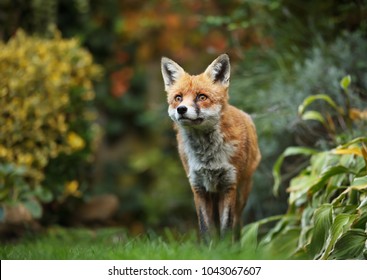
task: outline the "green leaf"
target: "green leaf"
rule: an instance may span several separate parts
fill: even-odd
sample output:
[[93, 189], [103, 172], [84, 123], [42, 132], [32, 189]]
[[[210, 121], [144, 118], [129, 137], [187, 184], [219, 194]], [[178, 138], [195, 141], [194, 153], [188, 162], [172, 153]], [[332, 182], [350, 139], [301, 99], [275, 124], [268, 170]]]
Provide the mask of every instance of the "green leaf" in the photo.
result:
[[338, 166], [331, 166], [324, 169], [320, 175], [319, 181], [310, 187], [309, 194], [310, 195], [312, 195], [321, 190], [324, 185], [326, 184], [328, 179], [336, 175], [341, 174], [346, 174], [353, 173], [351, 170], [341, 165], [336, 165]]
[[42, 208], [40, 204], [37, 200], [31, 199], [33, 200], [29, 200], [25, 202], [24, 201], [24, 206], [29, 210], [33, 218], [40, 218], [42, 215]]
[[341, 81], [340, 80], [340, 85], [343, 89], [344, 90], [346, 91], [349, 86], [351, 82], [351, 77], [352, 76], [348, 75], [344, 77], [343, 77]]
[[273, 238], [270, 243], [266, 243], [263, 248], [266, 252], [268, 252], [276, 257], [280, 252], [285, 258], [289, 258], [296, 253], [297, 250], [300, 233], [300, 228], [296, 227], [298, 228], [292, 227], [294, 228], [286, 228]]
[[318, 151], [313, 149], [302, 147], [288, 147], [278, 158], [275, 164], [274, 165], [272, 173], [274, 178], [274, 182], [273, 191], [274, 195], [277, 196], [279, 191], [281, 180], [280, 170], [285, 157], [289, 156], [298, 155], [305, 155], [309, 156], [317, 153]]
[[324, 126], [326, 123], [324, 117], [319, 112], [315, 111], [306, 111], [301, 115], [301, 119], [306, 121], [307, 120], [312, 120], [317, 121], [323, 124]]
[[305, 109], [309, 106], [314, 102], [320, 100], [322, 100], [326, 102], [338, 112], [342, 114], [343, 112], [342, 108], [341, 108], [335, 103], [331, 97], [325, 94], [320, 94], [316, 95], [312, 95], [305, 98], [303, 102], [298, 108], [298, 113], [300, 116], [304, 114]]
[[329, 230], [331, 226], [332, 222], [332, 211], [333, 209], [331, 204], [324, 204], [314, 211], [314, 226], [312, 238], [310, 243], [307, 247], [308, 252], [316, 258], [320, 255], [322, 251], [325, 246], [325, 243], [328, 237]]
[[289, 228], [289, 225], [297, 222], [297, 218], [296, 216], [287, 214], [287, 215], [272, 216], [272, 217], [261, 220], [258, 222], [262, 225], [266, 223], [264, 222], [269, 222], [274, 221], [280, 219], [276, 225], [263, 237], [260, 243], [260, 245], [264, 245], [268, 243], [269, 243], [288, 226]]
[[258, 233], [259, 223], [253, 223], [246, 226], [242, 229], [241, 238], [241, 245], [243, 248], [245, 250], [249, 252], [255, 252], [257, 248], [258, 243], [257, 239]]
[[[345, 198], [348, 193], [352, 193], [352, 191], [358, 191], [356, 192], [365, 191], [363, 190], [367, 189], [367, 176], [363, 176], [365, 177], [357, 177], [353, 180], [352, 184], [345, 189], [340, 195], [333, 200], [332, 204], [336, 205]], [[359, 209], [363, 207], [366, 203], [364, 199], [358, 207], [357, 209]]]
[[289, 199], [289, 204], [293, 204], [294, 203], [298, 206], [307, 200], [307, 194], [311, 186], [315, 184], [315, 182], [318, 182], [318, 177], [314, 175], [305, 175], [303, 176], [301, 175], [291, 180], [290, 185], [290, 187], [286, 190], [291, 193], [290, 194]]
[[331, 155], [327, 152], [319, 152], [311, 157], [310, 162], [311, 174], [319, 176], [318, 175], [326, 168], [324, 167], [330, 165], [331, 157]]
[[365, 197], [361, 202], [358, 207], [357, 209], [360, 209], [366, 206], [367, 204], [367, 197]]
[[310, 242], [312, 235], [313, 226], [312, 222], [312, 217], [314, 213], [315, 209], [309, 206], [305, 207], [300, 220], [301, 228], [301, 232], [298, 245], [300, 249], [306, 251], [305, 249], [306, 247]]
[[366, 211], [361, 211], [361, 213], [359, 217], [355, 220], [352, 226], [352, 228], [358, 228], [364, 230], [366, 230], [367, 228], [367, 209], [363, 209]]
[[358, 259], [362, 257], [363, 252], [365, 249], [365, 243], [367, 239], [367, 235], [365, 231], [360, 229], [351, 229], [342, 235], [342, 236], [336, 243], [333, 251], [330, 258], [337, 259]]
[[331, 166], [324, 169], [320, 175], [323, 179], [328, 179], [333, 176], [344, 173], [352, 173], [349, 168], [347, 168], [341, 165], [336, 165], [338, 166]]
[[354, 179], [351, 185], [355, 189], [361, 190], [362, 189], [367, 188], [367, 176], [362, 176], [364, 177], [358, 177], [354, 178]]
[[341, 213], [335, 217], [334, 221], [331, 227], [329, 236], [328, 237], [325, 250], [321, 257], [321, 259], [326, 259], [329, 257], [330, 253], [334, 246], [337, 241], [346, 230], [350, 229], [351, 224], [355, 221], [358, 216], [357, 214], [349, 214]]

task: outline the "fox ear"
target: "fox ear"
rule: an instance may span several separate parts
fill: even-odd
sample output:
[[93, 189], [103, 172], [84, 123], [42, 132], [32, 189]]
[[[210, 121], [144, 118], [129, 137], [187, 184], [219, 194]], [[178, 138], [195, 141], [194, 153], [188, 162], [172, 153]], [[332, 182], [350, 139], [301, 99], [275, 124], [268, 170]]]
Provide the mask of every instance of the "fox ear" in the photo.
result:
[[165, 88], [166, 92], [185, 72], [182, 67], [172, 60], [165, 57], [162, 57], [161, 62], [161, 67], [162, 75], [164, 80]]
[[230, 70], [230, 65], [229, 56], [226, 54], [222, 54], [211, 63], [207, 68], [204, 73], [209, 76], [209, 77], [213, 82], [214, 83], [219, 82], [223, 84], [223, 85], [227, 87], [229, 86]]

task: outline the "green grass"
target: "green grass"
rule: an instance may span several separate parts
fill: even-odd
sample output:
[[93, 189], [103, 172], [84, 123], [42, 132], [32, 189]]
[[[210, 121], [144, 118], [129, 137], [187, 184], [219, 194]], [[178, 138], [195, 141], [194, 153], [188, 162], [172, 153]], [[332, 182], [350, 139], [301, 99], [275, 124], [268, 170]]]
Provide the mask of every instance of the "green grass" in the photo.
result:
[[200, 243], [197, 238], [195, 232], [191, 232], [183, 235], [174, 235], [171, 231], [167, 230], [161, 235], [150, 233], [134, 237], [129, 236], [123, 229], [100, 229], [96, 230], [78, 229], [50, 228], [45, 233], [26, 237], [15, 242], [9, 243], [2, 243], [0, 246], [0, 259], [7, 260], [17, 259], [36, 260], [41, 259], [62, 260], [69, 259], [73, 260], [88, 259], [102, 260], [103, 259], [130, 259], [134, 260], [145, 259], [185, 259], [189, 260], [204, 259], [268, 259], [263, 253], [246, 251], [245, 246], [241, 246], [239, 242], [234, 244], [225, 240], [207, 245]]

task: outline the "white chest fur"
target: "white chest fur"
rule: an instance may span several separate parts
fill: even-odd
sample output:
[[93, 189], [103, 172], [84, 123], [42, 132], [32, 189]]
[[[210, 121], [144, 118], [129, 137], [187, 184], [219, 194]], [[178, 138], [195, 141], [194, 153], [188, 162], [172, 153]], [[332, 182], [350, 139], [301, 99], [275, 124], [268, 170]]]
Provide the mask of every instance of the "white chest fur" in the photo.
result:
[[209, 192], [216, 192], [219, 190], [227, 187], [234, 183], [236, 179], [236, 171], [233, 165], [230, 163], [230, 159], [235, 152], [236, 148], [235, 144], [224, 142], [224, 138], [218, 128], [211, 131], [202, 131], [182, 129], [183, 143], [183, 149], [188, 160], [189, 172], [189, 180], [191, 185], [198, 188], [204, 188]]

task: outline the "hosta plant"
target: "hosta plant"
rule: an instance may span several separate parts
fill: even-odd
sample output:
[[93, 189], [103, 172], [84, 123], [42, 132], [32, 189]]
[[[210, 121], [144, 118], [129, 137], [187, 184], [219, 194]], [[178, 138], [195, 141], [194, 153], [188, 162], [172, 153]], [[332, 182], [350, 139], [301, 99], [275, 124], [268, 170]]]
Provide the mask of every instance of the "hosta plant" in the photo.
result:
[[[283, 252], [285, 258], [318, 259], [363, 259], [367, 258], [367, 174], [367, 137], [361, 137], [329, 151], [318, 152], [314, 150], [301, 148], [288, 148], [282, 156], [289, 156], [299, 154], [311, 155], [310, 164], [291, 180], [288, 190], [289, 196], [289, 207], [286, 214], [262, 220], [246, 226], [243, 231], [242, 242], [247, 244], [249, 238], [255, 241], [256, 247], [271, 253]], [[259, 227], [272, 221], [277, 221], [276, 225], [265, 235], [258, 240]]]
[[[255, 249], [260, 249], [275, 255], [282, 251], [284, 258], [319, 259], [367, 259], [367, 137], [362, 136], [353, 139], [335, 148], [322, 151], [304, 147], [290, 147], [286, 149], [276, 162], [273, 169], [274, 181], [274, 193], [278, 194], [281, 181], [281, 168], [285, 157], [304, 156], [310, 157], [309, 164], [290, 180], [287, 190], [289, 194], [288, 207], [286, 214], [261, 220], [244, 228], [242, 238], [242, 243], [247, 244], [251, 243]], [[350, 101], [348, 88], [351, 80], [347, 75], [340, 83], [347, 101], [345, 106], [340, 106], [329, 96], [325, 94], [320, 94], [307, 97], [299, 107], [299, 115], [303, 121], [313, 121], [322, 124], [334, 143], [340, 143], [343, 139], [347, 139], [356, 134], [363, 135], [362, 131], [366, 131], [366, 111], [355, 108]], [[315, 102], [326, 102], [332, 110], [322, 113], [309, 107]], [[275, 226], [266, 234], [259, 238], [261, 226], [276, 221]]]

